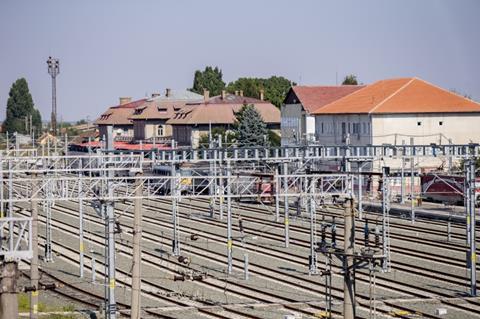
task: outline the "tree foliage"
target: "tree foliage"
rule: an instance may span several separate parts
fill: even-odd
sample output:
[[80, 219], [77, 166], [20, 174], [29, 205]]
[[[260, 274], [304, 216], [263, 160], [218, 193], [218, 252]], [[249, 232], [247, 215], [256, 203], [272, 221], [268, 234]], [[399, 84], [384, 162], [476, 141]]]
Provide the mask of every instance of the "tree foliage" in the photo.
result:
[[[223, 146], [228, 146], [234, 143], [236, 139], [235, 134], [234, 132], [226, 131], [225, 128], [221, 127], [214, 127], [211, 132], [212, 138], [212, 142], [213, 140], [216, 144], [216, 140], [217, 142], [220, 135], [222, 139]], [[199, 148], [208, 148], [210, 144], [210, 139], [209, 134], [201, 134], [199, 140]]]
[[196, 70], [194, 77], [193, 86], [191, 89], [191, 91], [202, 95], [205, 89], [209, 91], [211, 96], [219, 95], [225, 87], [225, 83], [223, 79], [222, 71], [218, 67], [212, 68], [211, 66], [207, 66], [204, 71]]
[[260, 97], [260, 92], [263, 88], [265, 100], [269, 101], [276, 106], [280, 107], [284, 100], [287, 93], [291, 86], [295, 85], [297, 84], [281, 76], [272, 76], [269, 78], [240, 78], [235, 81], [228, 84], [227, 89], [231, 94], [242, 89], [244, 96], [258, 98]]
[[244, 105], [241, 109], [236, 115], [236, 119], [235, 128], [234, 132], [236, 137], [238, 146], [270, 146], [269, 136], [269, 132], [266, 124], [263, 120], [260, 114], [252, 104], [248, 105]]
[[342, 85], [358, 85], [357, 76], [352, 74], [345, 76], [343, 83], [342, 81]]
[[26, 122], [26, 118], [29, 123], [28, 117], [32, 116], [32, 126], [34, 127], [37, 134], [41, 132], [42, 126], [41, 116], [38, 110], [34, 108], [34, 103], [31, 95], [29, 91], [28, 84], [25, 78], [20, 78], [13, 83], [9, 93], [9, 97], [7, 101], [6, 118], [4, 124], [6, 132], [13, 133], [15, 132], [27, 134]]

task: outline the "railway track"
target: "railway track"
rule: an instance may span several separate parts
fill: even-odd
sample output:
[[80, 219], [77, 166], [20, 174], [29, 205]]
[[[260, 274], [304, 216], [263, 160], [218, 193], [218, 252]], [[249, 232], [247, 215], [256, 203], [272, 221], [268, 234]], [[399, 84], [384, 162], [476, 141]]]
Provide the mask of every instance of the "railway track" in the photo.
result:
[[[224, 241], [220, 239], [219, 239], [219, 241]], [[168, 227], [168, 225], [164, 226], [167, 227]], [[150, 223], [150, 220], [149, 221]], [[145, 233], [145, 232], [144, 231], [144, 233]]]
[[[272, 220], [267, 220], [249, 216], [243, 213], [241, 216], [243, 221], [258, 225], [250, 225], [244, 223], [245, 232], [252, 236], [261, 233], [262, 237], [267, 237], [273, 239], [283, 240], [283, 236], [280, 232], [283, 231], [283, 225]], [[416, 258], [422, 258], [431, 261], [435, 261], [447, 265], [452, 265], [461, 268], [465, 268], [465, 260], [461, 260], [430, 252], [427, 256], [425, 252], [410, 246], [408, 250], [401, 246], [395, 246], [392, 241], [391, 246], [391, 251], [397, 253]], [[459, 245], [452, 243], [438, 243], [412, 236], [397, 234], [391, 232], [391, 238], [401, 242], [408, 239], [412, 242], [420, 243], [433, 248], [448, 249], [456, 252], [460, 251], [467, 252], [465, 246]], [[289, 226], [291, 232], [295, 232], [306, 236], [309, 235], [309, 229], [295, 224], [292, 221]], [[357, 237], [363, 237], [363, 226], [360, 225], [356, 227], [357, 236], [356, 243], [361, 246], [364, 244], [364, 241]], [[294, 242], [305, 247], [309, 247], [310, 243], [309, 241], [293, 238]], [[150, 200], [144, 200], [144, 206], [154, 209], [159, 209], [155, 204], [147, 204], [153, 202]], [[342, 239], [343, 235], [341, 231], [343, 228], [343, 222], [336, 222], [340, 231], [337, 234], [337, 238]], [[208, 214], [208, 207], [195, 205], [194, 209]], [[217, 225], [222, 222], [214, 219], [205, 219], [204, 222], [213, 225]], [[180, 204], [181, 208], [188, 209], [192, 207], [187, 204]], [[185, 212], [181, 212], [184, 218], [190, 218]], [[369, 240], [371, 247], [375, 246], [373, 240]], [[327, 238], [331, 239], [330, 234], [325, 234]], [[165, 206], [170, 203], [161, 201]], [[238, 227], [234, 225], [234, 230], [238, 231]], [[272, 232], [270, 231], [275, 229], [279, 232]], [[401, 259], [395, 261], [401, 263]], [[476, 267], [480, 271], [480, 265]], [[268, 226], [268, 229], [262, 226]]]
[[[288, 303], [294, 303], [297, 301], [294, 299], [284, 299], [286, 298], [279, 299], [276, 297], [274, 297], [278, 299], [272, 299], [271, 299], [270, 295], [268, 299], [258, 297], [253, 299], [258, 303], [276, 303], [280, 302], [288, 309]], [[160, 267], [159, 265], [166, 260], [159, 258], [153, 254], [144, 251], [143, 254], [144, 255], [143, 260], [144, 265], [149, 264], [153, 265], [153, 262], [156, 267]], [[243, 293], [244, 296], [248, 296], [251, 300], [253, 298], [253, 294], [257, 293], [258, 294], [269, 295], [264, 292], [254, 288], [250, 287], [244, 287], [243, 289], [249, 291]], [[56, 229], [62, 229], [66, 233], [73, 232], [76, 228], [72, 226], [67, 227], [64, 225], [60, 225], [59, 222], [52, 221], [52, 226]], [[104, 241], [103, 236], [100, 236], [94, 232], [90, 233], [92, 236], [92, 242], [99, 246], [103, 245]], [[228, 288], [229, 292], [236, 294], [239, 294], [239, 290], [235, 287], [239, 286], [243, 286], [236, 283], [232, 287]], [[69, 249], [72, 253], [76, 250], [70, 248], [66, 245], [59, 243], [55, 243], [55, 246], [60, 246], [64, 249]], [[119, 253], [128, 253], [128, 248], [125, 247], [125, 245], [120, 244], [121, 249], [120, 249]], [[181, 263], [170, 260], [169, 259], [169, 263], [173, 263], [177, 267], [182, 267]], [[99, 219], [93, 222], [96, 223], [99, 228], [103, 225]], [[117, 268], [117, 278], [120, 275], [125, 275], [125, 272], [120, 272]], [[201, 305], [197, 305], [194, 307], [201, 309], [208, 309]], [[293, 307], [290, 309], [293, 311], [300, 312], [302, 311]], [[150, 239], [153, 244], [159, 241], [154, 238]], [[190, 307], [193, 305], [186, 305], [179, 303], [180, 306]], [[228, 312], [235, 312], [230, 306]], [[54, 211], [59, 212], [58, 207], [56, 207]], [[128, 283], [122, 282], [122, 285], [128, 285]], [[310, 311], [305, 313], [311, 315]], [[144, 258], [146, 254], [149, 258]], [[238, 311], [238, 315], [243, 312]], [[256, 318], [253, 316], [248, 316], [251, 318]], [[157, 258], [156, 262], [153, 259], [155, 258]], [[217, 289], [220, 288], [217, 284]], [[119, 244], [117, 241], [117, 248]], [[98, 265], [102, 263], [97, 262]], [[215, 306], [222, 306], [221, 304]], [[145, 278], [144, 281], [144, 287], [145, 285]], [[151, 236], [155, 236], [153, 233]], [[211, 305], [208, 302], [207, 305]], [[149, 259], [154, 258], [150, 261]], [[153, 284], [149, 282], [150, 285]], [[272, 296], [274, 294], [269, 294]], [[285, 302], [287, 305], [284, 305]]]

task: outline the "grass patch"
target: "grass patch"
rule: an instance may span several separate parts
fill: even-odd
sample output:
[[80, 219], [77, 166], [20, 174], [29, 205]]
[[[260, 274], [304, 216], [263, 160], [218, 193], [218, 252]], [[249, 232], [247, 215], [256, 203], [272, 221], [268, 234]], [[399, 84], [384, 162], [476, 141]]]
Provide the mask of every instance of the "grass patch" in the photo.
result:
[[[42, 302], [38, 302], [38, 312], [54, 312], [56, 311], [71, 312], [75, 311], [75, 306], [70, 304], [63, 306], [49, 306]], [[18, 296], [18, 308], [19, 312], [30, 312], [30, 297], [28, 293], [19, 293]], [[52, 315], [47, 317], [43, 317], [41, 318], [58, 319], [74, 319], [77, 317], [69, 315], [67, 316], [56, 315]]]

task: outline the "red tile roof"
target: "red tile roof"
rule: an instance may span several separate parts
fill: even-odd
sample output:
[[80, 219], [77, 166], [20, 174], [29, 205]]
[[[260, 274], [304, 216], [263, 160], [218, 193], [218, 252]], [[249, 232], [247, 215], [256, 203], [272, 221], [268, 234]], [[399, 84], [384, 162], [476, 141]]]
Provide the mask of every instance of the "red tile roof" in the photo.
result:
[[378, 81], [327, 105], [313, 112], [313, 114], [365, 114], [400, 113], [453, 113], [480, 112], [480, 104], [434, 85], [418, 78], [399, 78]]
[[100, 116], [95, 122], [95, 124], [100, 125], [134, 125], [130, 119], [135, 111], [135, 109], [145, 103], [147, 100], [146, 98], [138, 100], [128, 103], [111, 107]]
[[340, 86], [295, 86], [291, 89], [295, 94], [304, 108], [309, 114], [328, 104], [354, 92], [364, 87], [365, 86], [347, 85]]
[[269, 124], [279, 124], [281, 116], [279, 109], [269, 102], [253, 98], [243, 97], [230, 94], [223, 99], [217, 96], [210, 99], [206, 102], [196, 103], [189, 103], [183, 108], [175, 113], [175, 116], [166, 122], [171, 125], [180, 124], [184, 125], [207, 124], [233, 124], [236, 120], [236, 113], [241, 110], [244, 104], [252, 104], [260, 114], [265, 122]]

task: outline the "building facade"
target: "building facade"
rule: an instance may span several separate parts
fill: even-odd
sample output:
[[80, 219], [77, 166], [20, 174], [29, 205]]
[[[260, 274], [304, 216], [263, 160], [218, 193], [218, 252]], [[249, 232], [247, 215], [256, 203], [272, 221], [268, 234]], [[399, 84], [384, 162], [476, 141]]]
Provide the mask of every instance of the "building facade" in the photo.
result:
[[173, 118], [174, 114], [179, 111], [188, 103], [200, 102], [203, 98], [203, 96], [186, 90], [174, 90], [166, 89], [165, 96], [155, 95], [136, 108], [133, 114], [130, 118], [133, 122], [134, 139], [137, 141], [166, 140], [171, 140], [173, 135], [172, 126], [166, 123], [169, 119]]
[[[347, 143], [354, 145], [364, 145], [368, 144], [379, 145], [385, 144], [398, 145], [413, 144], [420, 145], [439, 144], [464, 144], [480, 142], [480, 104], [443, 89], [417, 78], [402, 78], [378, 81], [336, 101], [326, 105], [314, 112], [316, 119], [316, 134], [318, 143], [326, 145], [343, 145]], [[445, 165], [440, 158], [415, 164], [415, 165], [427, 169], [436, 169]], [[399, 163], [389, 162], [394, 167], [399, 167]]]
[[363, 86], [344, 85], [340, 86], [295, 86], [290, 89], [285, 99], [284, 104], [281, 109], [281, 137], [282, 145], [304, 145], [315, 140], [315, 134], [316, 132], [314, 111], [328, 104], [361, 88]]
[[232, 94], [228, 94], [224, 91], [221, 95], [210, 98], [207, 90], [201, 103], [188, 103], [180, 111], [176, 112], [174, 117], [166, 122], [173, 127], [173, 139], [181, 146], [187, 146], [198, 147], [200, 139], [203, 135], [208, 135], [210, 131], [216, 128], [220, 128], [228, 132], [232, 129], [236, 119], [236, 113], [240, 111], [244, 104], [251, 104], [255, 107], [262, 117], [268, 128], [278, 134], [280, 131], [280, 110], [268, 101]]

